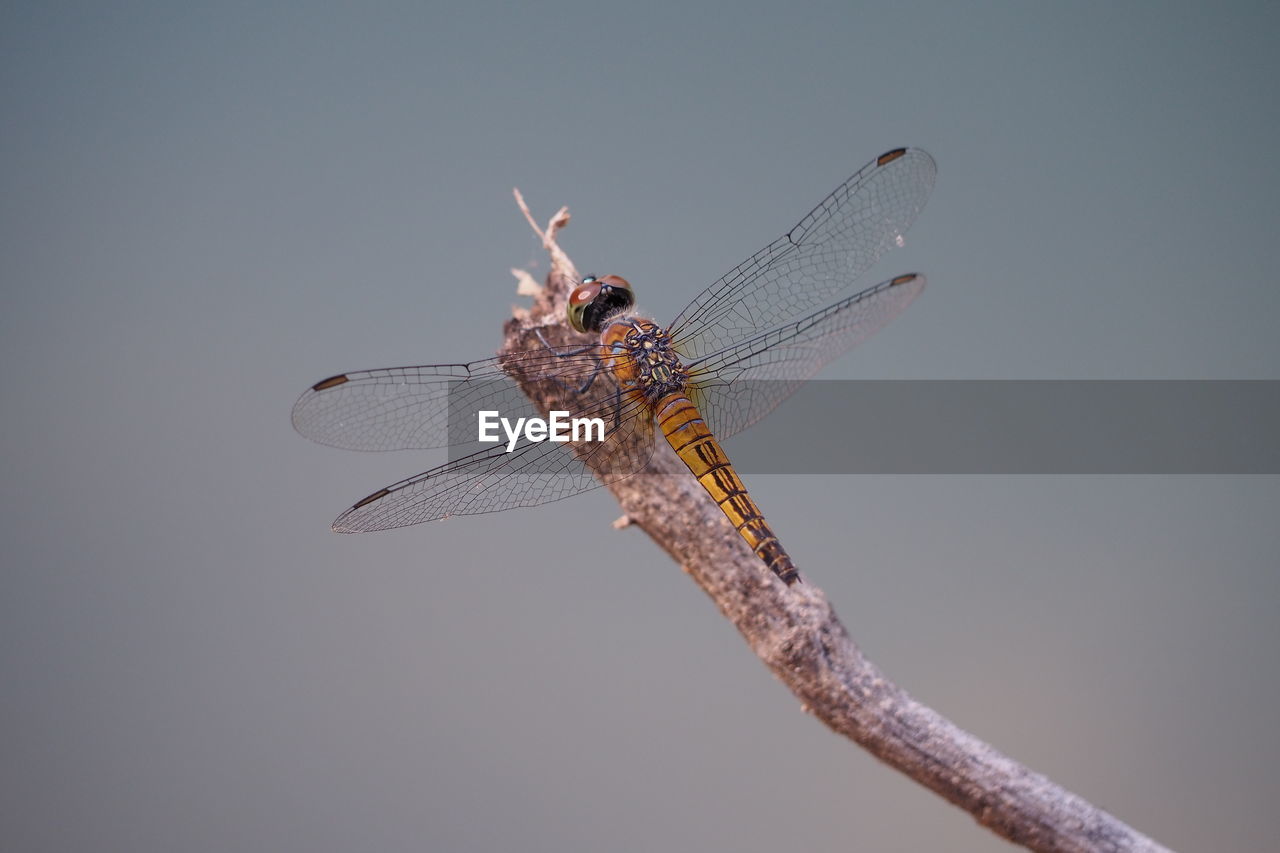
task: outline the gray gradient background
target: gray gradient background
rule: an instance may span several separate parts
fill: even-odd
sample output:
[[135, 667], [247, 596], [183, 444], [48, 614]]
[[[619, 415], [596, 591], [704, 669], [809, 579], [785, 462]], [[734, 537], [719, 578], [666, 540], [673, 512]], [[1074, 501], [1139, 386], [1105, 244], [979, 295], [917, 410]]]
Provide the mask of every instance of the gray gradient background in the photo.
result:
[[[729, 5], [302, 6], [6, 3], [0, 23], [3, 425], [3, 587], [0, 591], [0, 847], [11, 851], [998, 850], [1006, 847], [959, 812], [806, 717], [695, 587], [640, 532], [609, 529], [618, 510], [603, 492], [531, 510], [353, 538], [328, 533], [331, 517], [363, 494], [439, 461], [430, 454], [358, 455], [311, 445], [290, 430], [288, 408], [307, 384], [344, 369], [480, 358], [494, 351], [515, 296], [508, 267], [546, 262], [509, 198], [517, 184], [542, 216], [567, 203], [576, 216], [563, 242], [583, 270], [627, 274], [655, 317], [668, 319], [705, 284], [784, 230], [856, 167], [896, 144], [925, 147], [940, 163], [938, 188], [906, 244], [872, 273], [927, 271], [931, 288], [900, 320], [824, 375], [855, 378], [1277, 378], [1275, 242], [1280, 233], [1276, 8], [1265, 4]], [[750, 483], [801, 567], [829, 593], [865, 651], [913, 694], [995, 745], [1178, 849], [1238, 851], [1272, 849], [1277, 785], [1277, 477], [759, 477]]]

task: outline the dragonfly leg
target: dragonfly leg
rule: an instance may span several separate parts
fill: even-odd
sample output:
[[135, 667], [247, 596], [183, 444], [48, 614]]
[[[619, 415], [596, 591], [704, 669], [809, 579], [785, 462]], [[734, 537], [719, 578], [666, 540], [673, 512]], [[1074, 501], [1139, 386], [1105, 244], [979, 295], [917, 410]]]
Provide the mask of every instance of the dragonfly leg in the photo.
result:
[[586, 345], [582, 347], [570, 350], [564, 350], [549, 343], [538, 328], [534, 328], [533, 331], [545, 348], [553, 354], [559, 357], [567, 357], [585, 354], [595, 348], [595, 345]]
[[[596, 366], [581, 384], [576, 387], [555, 376], [547, 377], [563, 389], [576, 394], [582, 394], [586, 392], [605, 368], [598, 360]], [[557, 357], [566, 357], [579, 356], [596, 349], [596, 345], [588, 345], [570, 350], [565, 350], [555, 347], [547, 341], [539, 329], [534, 327], [533, 331], [545, 348]]]
[[623, 396], [623, 389], [617, 386], [614, 393], [614, 429], [617, 430], [621, 428], [624, 415]]

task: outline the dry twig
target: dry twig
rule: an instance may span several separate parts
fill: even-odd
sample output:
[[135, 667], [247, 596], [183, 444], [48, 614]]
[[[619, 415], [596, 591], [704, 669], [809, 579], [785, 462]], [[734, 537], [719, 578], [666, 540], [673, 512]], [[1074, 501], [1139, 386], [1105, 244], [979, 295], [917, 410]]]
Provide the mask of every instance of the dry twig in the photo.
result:
[[[697, 583], [741, 633], [755, 653], [800, 700], [805, 710], [887, 763], [971, 814], [978, 822], [1011, 841], [1039, 851], [1161, 851], [1167, 849], [1106, 812], [1011, 759], [913, 699], [860, 653], [821, 590], [809, 582], [788, 587], [768, 572], [666, 443], [659, 440], [646, 472], [608, 485], [630, 521], [650, 535]], [[514, 352], [542, 346], [532, 331], [538, 328], [552, 343], [579, 344], [590, 341], [562, 323], [566, 298], [580, 277], [556, 240], [556, 232], [569, 221], [564, 207], [543, 231], [537, 226], [517, 190], [516, 199], [551, 256], [551, 271], [532, 308], [506, 323], [504, 352]], [[520, 382], [541, 409], [563, 408], [543, 384]]]

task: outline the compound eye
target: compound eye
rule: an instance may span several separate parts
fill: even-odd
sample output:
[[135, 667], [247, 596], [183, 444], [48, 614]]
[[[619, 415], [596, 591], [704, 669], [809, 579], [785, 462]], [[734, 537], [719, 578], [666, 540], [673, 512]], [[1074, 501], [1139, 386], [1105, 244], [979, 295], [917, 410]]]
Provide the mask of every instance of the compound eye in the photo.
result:
[[577, 330], [581, 332], [588, 331], [584, 322], [584, 312], [598, 297], [603, 286], [602, 282], [592, 277], [588, 277], [570, 293], [567, 306], [567, 313], [570, 324]]
[[631, 286], [627, 280], [617, 275], [610, 274], [603, 277], [600, 281], [605, 284], [630, 291], [632, 290]]
[[591, 303], [598, 295], [602, 286], [602, 282], [593, 278], [583, 279], [583, 283], [576, 287], [571, 293], [569, 299], [570, 305], [586, 305]]

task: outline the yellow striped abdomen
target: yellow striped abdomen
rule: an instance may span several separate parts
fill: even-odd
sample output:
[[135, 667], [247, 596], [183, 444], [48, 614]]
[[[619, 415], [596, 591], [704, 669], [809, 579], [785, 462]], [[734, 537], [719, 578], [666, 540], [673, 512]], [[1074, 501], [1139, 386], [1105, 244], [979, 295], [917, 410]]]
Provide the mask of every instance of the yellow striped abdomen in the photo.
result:
[[711, 433], [694, 404], [683, 393], [673, 393], [662, 397], [654, 408], [659, 427], [672, 447], [754, 551], [776, 575], [789, 585], [798, 579], [796, 568], [740, 480], [726, 454]]

